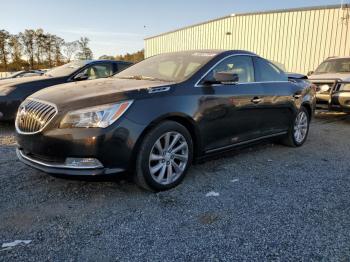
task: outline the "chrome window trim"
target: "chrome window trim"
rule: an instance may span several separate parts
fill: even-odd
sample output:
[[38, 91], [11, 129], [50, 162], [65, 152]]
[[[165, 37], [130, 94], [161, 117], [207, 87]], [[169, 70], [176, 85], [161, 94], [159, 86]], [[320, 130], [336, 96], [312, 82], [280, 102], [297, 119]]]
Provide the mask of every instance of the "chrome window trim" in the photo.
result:
[[64, 164], [50, 164], [46, 162], [40, 161], [27, 156], [19, 149], [16, 149], [17, 155], [25, 160], [42, 166], [47, 167], [53, 168], [68, 169], [81, 169], [85, 170], [90, 169], [98, 169], [103, 168], [103, 165], [97, 165], [89, 167], [81, 167], [83, 166], [78, 167], [72, 166], [68, 166]]
[[[254, 57], [258, 57], [260, 56], [249, 54], [232, 54], [223, 58], [216, 63], [205, 73], [203, 75], [200, 79], [196, 82], [195, 87], [203, 87], [206, 85], [199, 84], [216, 66], [225, 60], [232, 57], [237, 56], [248, 56], [252, 58], [253, 59]], [[258, 81], [250, 82], [232, 83], [235, 85], [249, 84], [268, 83], [289, 83], [289, 81], [282, 81], [278, 80], [280, 81]], [[213, 84], [212, 87], [220, 86], [224, 86], [224, 84]], [[254, 75], [255, 73], [255, 66], [254, 68]], [[254, 67], [254, 62], [253, 65]]]
[[22, 102], [18, 109], [18, 111], [20, 107], [21, 107], [23, 103], [28, 102], [28, 100], [33, 101], [34, 101], [45, 104], [49, 105], [55, 108], [55, 113], [52, 118], [48, 121], [47, 122], [40, 130], [33, 132], [24, 132], [19, 129], [17, 123], [18, 112], [17, 111], [15, 122], [15, 128], [17, 133], [23, 135], [31, 135], [39, 133], [43, 131], [50, 122], [54, 119], [58, 112], [58, 109], [56, 105], [52, 103], [38, 99], [29, 98]]

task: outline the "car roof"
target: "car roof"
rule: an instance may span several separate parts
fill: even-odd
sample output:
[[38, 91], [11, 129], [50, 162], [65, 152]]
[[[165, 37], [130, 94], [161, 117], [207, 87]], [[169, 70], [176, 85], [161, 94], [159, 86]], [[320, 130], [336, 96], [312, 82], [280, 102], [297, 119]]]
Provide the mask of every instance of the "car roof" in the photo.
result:
[[117, 60], [105, 60], [101, 59], [103, 60], [85, 60], [86, 62], [86, 64], [97, 63], [105, 62], [114, 63], [120, 63], [131, 64], [132, 62]]
[[330, 57], [325, 60], [330, 60], [345, 59], [350, 59], [350, 56], [333, 56], [335, 57]]
[[252, 55], [256, 56], [256, 54], [252, 52], [243, 50], [234, 50], [216, 49], [195, 49], [193, 50], [180, 51], [165, 53], [160, 54], [158, 55], [175, 54], [173, 55], [180, 54], [184, 54], [182, 55], [189, 54], [201, 54], [206, 55], [215, 56], [223, 54], [229, 55], [232, 54], [237, 54]]

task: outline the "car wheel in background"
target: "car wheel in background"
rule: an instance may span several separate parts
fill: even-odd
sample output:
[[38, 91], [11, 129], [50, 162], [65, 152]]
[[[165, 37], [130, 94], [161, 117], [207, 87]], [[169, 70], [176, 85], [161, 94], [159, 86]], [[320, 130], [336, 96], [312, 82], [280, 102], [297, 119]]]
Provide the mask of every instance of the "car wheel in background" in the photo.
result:
[[305, 142], [307, 138], [309, 132], [310, 118], [309, 114], [305, 107], [301, 107], [299, 111], [296, 115], [292, 125], [287, 135], [282, 139], [282, 143], [288, 146], [294, 147], [298, 147], [303, 145]]
[[136, 162], [136, 171], [134, 177], [135, 182], [140, 186], [148, 190], [159, 191], [166, 190], [174, 187], [181, 183], [185, 176], [188, 169], [192, 162], [193, 154], [193, 144], [191, 136], [187, 129], [179, 123], [172, 121], [165, 121], [156, 126], [144, 137], [139, 150]]

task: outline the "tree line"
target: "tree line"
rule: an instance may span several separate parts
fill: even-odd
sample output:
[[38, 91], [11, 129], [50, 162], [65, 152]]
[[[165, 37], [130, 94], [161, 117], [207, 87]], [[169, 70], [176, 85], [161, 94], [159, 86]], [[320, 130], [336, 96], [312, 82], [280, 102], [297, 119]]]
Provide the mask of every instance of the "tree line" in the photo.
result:
[[99, 59], [110, 60], [126, 61], [134, 63], [140, 62], [140, 61], [144, 60], [144, 50], [141, 50], [134, 53], [127, 53], [124, 55], [118, 55], [114, 57], [115, 56], [106, 55], [100, 56]]
[[71, 61], [73, 58], [78, 59], [93, 59], [93, 54], [89, 46], [89, 39], [86, 37], [82, 37], [78, 40], [70, 42], [67, 42], [60, 37], [53, 34], [47, 33], [42, 29], [26, 29], [25, 31], [17, 34], [11, 34], [5, 30], [0, 30], [0, 71], [15, 71], [33, 69], [51, 68]]

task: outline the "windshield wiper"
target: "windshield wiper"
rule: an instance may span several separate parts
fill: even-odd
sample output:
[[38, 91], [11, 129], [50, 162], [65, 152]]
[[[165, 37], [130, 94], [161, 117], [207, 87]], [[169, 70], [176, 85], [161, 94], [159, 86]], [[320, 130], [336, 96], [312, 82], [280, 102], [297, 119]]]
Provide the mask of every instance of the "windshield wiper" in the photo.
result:
[[122, 77], [118, 77], [116, 78], [123, 79], [127, 79], [142, 80], [157, 81], [167, 82], [167, 81], [162, 79], [151, 77], [139, 75], [134, 75], [136, 76], [128, 76]]

